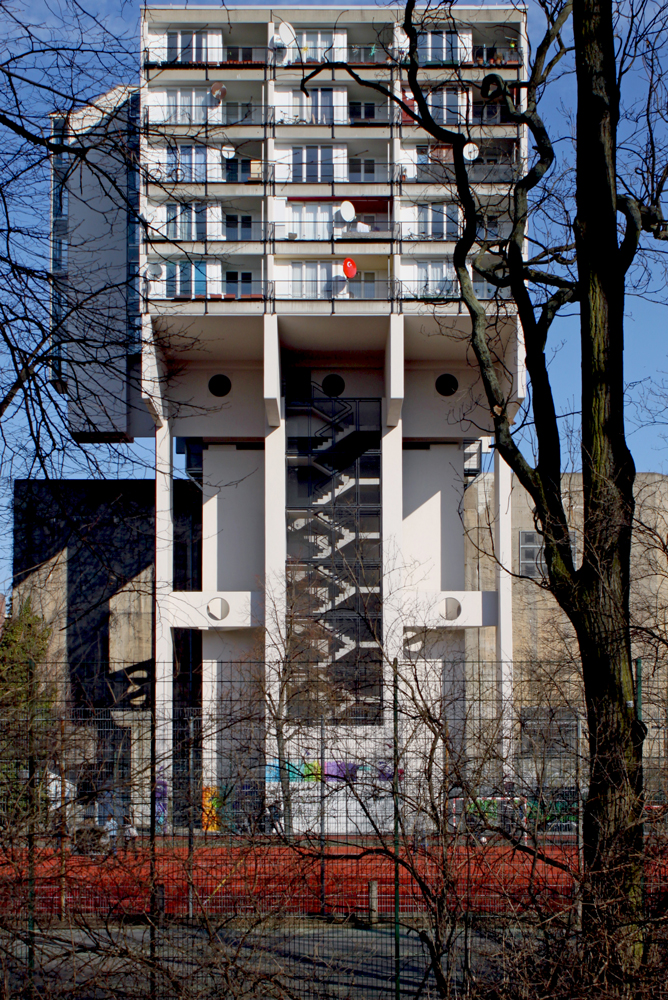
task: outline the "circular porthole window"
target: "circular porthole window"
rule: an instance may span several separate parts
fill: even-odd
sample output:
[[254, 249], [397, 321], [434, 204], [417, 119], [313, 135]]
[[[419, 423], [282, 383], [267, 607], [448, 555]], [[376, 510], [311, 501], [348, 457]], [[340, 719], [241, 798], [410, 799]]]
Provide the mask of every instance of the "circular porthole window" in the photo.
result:
[[458, 381], [453, 374], [443, 374], [437, 377], [435, 384], [436, 391], [441, 395], [445, 397], [451, 396], [458, 390]]
[[213, 396], [220, 397], [227, 396], [231, 390], [232, 384], [228, 376], [221, 374], [217, 374], [210, 379], [208, 385], [209, 391]]
[[332, 397], [337, 397], [341, 395], [345, 389], [345, 381], [340, 375], [334, 374], [330, 374], [323, 379], [322, 388], [326, 395]]

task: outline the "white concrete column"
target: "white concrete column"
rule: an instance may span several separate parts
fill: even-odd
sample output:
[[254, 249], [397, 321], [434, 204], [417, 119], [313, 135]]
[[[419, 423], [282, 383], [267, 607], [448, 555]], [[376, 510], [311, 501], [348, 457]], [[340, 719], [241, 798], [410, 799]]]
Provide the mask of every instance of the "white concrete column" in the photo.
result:
[[267, 424], [273, 428], [280, 426], [281, 388], [280, 357], [280, 349], [277, 318], [276, 314], [264, 314], [264, 398]]
[[202, 590], [207, 592], [218, 591], [218, 518], [219, 484], [211, 481], [211, 477], [206, 474], [206, 459], [203, 464], [205, 468], [203, 477], [202, 538]]
[[[171, 778], [173, 683], [173, 642], [171, 625], [167, 605], [173, 582], [173, 530], [172, 497], [173, 469], [172, 464], [172, 436], [169, 421], [165, 420], [156, 428], [155, 451], [155, 583], [156, 601], [155, 611], [156, 739], [157, 767], [170, 787]], [[145, 793], [151, 798], [147, 780]]]
[[498, 615], [496, 630], [497, 688], [500, 705], [503, 765], [504, 776], [510, 776], [511, 761], [513, 718], [513, 619], [512, 596], [512, 477], [509, 467], [496, 449], [494, 459], [494, 472], [496, 505], [495, 518], [495, 539]]
[[385, 419], [388, 426], [396, 427], [400, 421], [404, 396], [404, 318], [402, 314], [390, 314], [390, 326], [386, 342], [385, 355], [385, 389], [384, 393], [386, 405]]
[[385, 366], [385, 397], [383, 401], [383, 433], [381, 445], [381, 480], [383, 555], [383, 616], [384, 654], [388, 663], [396, 656], [401, 660], [403, 645], [403, 552], [402, 537], [403, 515], [403, 454], [402, 449], [403, 431], [401, 415], [404, 380], [404, 323], [402, 315], [391, 315], [386, 345]]
[[[279, 426], [269, 429], [265, 439], [265, 678], [266, 724], [265, 755], [269, 765], [277, 761], [276, 724], [278, 713], [285, 715], [280, 703], [281, 683], [285, 676], [286, 652], [286, 599], [285, 576], [287, 548], [286, 541], [286, 433], [284, 412], [281, 412]], [[270, 799], [280, 796], [280, 785], [273, 783], [267, 790], [267, 795]], [[268, 776], [276, 777], [275, 769], [270, 766], [268, 770]]]

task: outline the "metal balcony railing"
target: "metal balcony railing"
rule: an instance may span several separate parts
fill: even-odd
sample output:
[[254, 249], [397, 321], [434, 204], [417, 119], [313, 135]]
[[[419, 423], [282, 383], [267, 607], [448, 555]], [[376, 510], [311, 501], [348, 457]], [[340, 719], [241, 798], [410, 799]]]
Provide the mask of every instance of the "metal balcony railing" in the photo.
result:
[[393, 296], [394, 282], [390, 279], [365, 279], [363, 274], [350, 281], [343, 276], [335, 276], [325, 279], [312, 279], [305, 276], [300, 279], [278, 280], [274, 282], [274, 297], [278, 300], [376, 300], [389, 301]]
[[199, 242], [215, 243], [220, 242], [257, 242], [271, 239], [273, 232], [273, 224], [260, 221], [247, 222], [239, 220], [236, 224], [223, 221], [222, 227], [205, 224], [205, 219], [201, 218], [190, 225], [167, 227], [164, 231], [151, 235], [149, 242], [153, 244], [164, 242], [176, 243]]
[[522, 64], [523, 60], [523, 54], [522, 49], [518, 46], [512, 44], [506, 47], [494, 45], [474, 45], [472, 51], [472, 62], [475, 65], [486, 66], [517, 66]]
[[452, 242], [458, 239], [461, 231], [458, 223], [444, 217], [441, 219], [432, 219], [425, 223], [418, 221], [400, 222], [394, 223], [397, 231], [397, 238], [406, 241], [441, 241]]
[[205, 92], [201, 103], [190, 103], [183, 101], [178, 104], [161, 104], [151, 105], [147, 110], [147, 125], [168, 125], [195, 126], [204, 124], [229, 126], [236, 125], [258, 125], [269, 124], [273, 119], [273, 108], [267, 108], [249, 103], [229, 102], [221, 104], [209, 103], [209, 95]]
[[[453, 163], [440, 163], [434, 161], [424, 164], [396, 164], [395, 169], [395, 179], [403, 183], [419, 183], [438, 184], [455, 182], [455, 171]], [[520, 164], [509, 161], [502, 161], [494, 163], [473, 163], [467, 167], [468, 179], [473, 183], [510, 183], [519, 177], [521, 169]]]
[[275, 239], [294, 241], [311, 240], [315, 241], [324, 240], [349, 240], [388, 241], [396, 238], [396, 224], [391, 222], [378, 222], [372, 225], [361, 222], [341, 223], [330, 221], [309, 221], [305, 222], [275, 223]]
[[395, 112], [385, 104], [376, 104], [372, 102], [352, 101], [344, 108], [329, 107], [313, 109], [309, 108], [295, 108], [291, 106], [276, 106], [275, 111], [275, 121], [277, 125], [312, 125], [329, 126], [336, 125], [359, 126], [387, 125], [395, 116]]
[[[239, 300], [265, 300], [271, 298], [273, 293], [272, 283], [262, 279], [246, 279], [242, 278], [236, 281], [228, 280], [221, 285], [207, 286], [205, 290], [198, 290], [197, 285], [192, 289], [175, 288], [169, 281], [164, 284], [164, 297], [169, 300], [177, 301], [212, 300], [234, 301]], [[152, 294], [151, 298], [160, 297]]]
[[[404, 301], [457, 301], [461, 299], [459, 283], [456, 278], [436, 279], [398, 282], [398, 297]], [[482, 301], [490, 300], [496, 296], [503, 299], [510, 299], [510, 290], [506, 288], [500, 289], [492, 285], [485, 280], [474, 276], [473, 281], [474, 294]]]
[[273, 179], [274, 165], [257, 160], [225, 159], [221, 157], [221, 162], [216, 164], [181, 164], [177, 166], [154, 165], [146, 168], [146, 179], [150, 183], [171, 185], [176, 183], [193, 184], [218, 183], [259, 183]]
[[389, 170], [387, 164], [368, 160], [350, 159], [347, 164], [320, 163], [316, 162], [297, 164], [281, 164], [276, 177], [277, 182], [292, 183], [388, 183], [389, 177]]
[[177, 58], [169, 59], [163, 58], [161, 54], [152, 51], [148, 48], [144, 50], [144, 60], [146, 66], [159, 66], [163, 68], [174, 66], [193, 68], [210, 66], [229, 65], [267, 65], [273, 58], [273, 51], [265, 46], [234, 45], [203, 54], [203, 58], [195, 58], [192, 47], [180, 53]]

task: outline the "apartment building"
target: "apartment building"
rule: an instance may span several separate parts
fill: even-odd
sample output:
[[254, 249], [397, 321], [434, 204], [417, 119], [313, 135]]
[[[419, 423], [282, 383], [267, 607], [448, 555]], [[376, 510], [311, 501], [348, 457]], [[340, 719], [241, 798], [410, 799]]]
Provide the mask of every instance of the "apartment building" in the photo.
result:
[[[154, 650], [160, 747], [168, 776], [170, 750], [184, 690], [174, 682], [174, 660], [201, 663], [201, 712], [220, 713], [224, 692], [253, 690], [264, 706], [262, 756], [269, 763], [278, 756], [276, 717], [308, 727], [316, 719], [357, 741], [366, 728], [388, 727], [387, 687], [392, 661], [419, 653], [450, 684], [484, 632], [495, 636], [488, 650], [490, 680], [503, 703], [512, 699], [512, 651], [511, 544], [510, 471], [494, 456], [494, 529], [499, 563], [485, 591], [465, 573], [464, 488], [481, 470], [492, 428], [483, 393], [468, 354], [469, 319], [460, 299], [451, 259], [461, 223], [450, 146], [432, 141], [375, 83], [412, 106], [405, 73], [406, 49], [402, 7], [206, 7], [173, 5], [143, 8], [140, 93], [120, 88], [94, 103], [82, 123], [55, 123], [61, 130], [125, 128], [135, 159], [115, 187], [125, 193], [128, 226], [97, 218], [96, 277], [106, 253], [127, 270], [128, 286], [114, 364], [121, 384], [105, 391], [105, 378], [90, 364], [79, 372], [73, 429], [84, 442], [155, 436], [155, 521]], [[480, 239], [493, 240], [507, 233], [509, 185], [527, 158], [527, 138], [498, 104], [482, 101], [479, 85], [490, 69], [513, 82], [526, 71], [526, 13], [520, 6], [459, 7], [422, 25], [418, 56], [434, 120], [467, 134], [469, 170], [480, 206]], [[490, 310], [490, 335], [510, 400], [518, 406], [525, 396], [522, 338], [513, 302], [474, 275], [474, 287]], [[68, 194], [77, 170], [54, 167], [54, 227], [66, 243], [86, 229], [87, 199]], [[229, 780], [234, 764], [219, 737], [202, 748], [205, 787]], [[91, 283], [82, 251], [76, 268], [62, 264], [70, 293]], [[76, 352], [62, 361], [63, 392], [75, 381]], [[63, 327], [62, 300], [54, 298], [54, 322]], [[190, 480], [175, 493], [175, 475]]]

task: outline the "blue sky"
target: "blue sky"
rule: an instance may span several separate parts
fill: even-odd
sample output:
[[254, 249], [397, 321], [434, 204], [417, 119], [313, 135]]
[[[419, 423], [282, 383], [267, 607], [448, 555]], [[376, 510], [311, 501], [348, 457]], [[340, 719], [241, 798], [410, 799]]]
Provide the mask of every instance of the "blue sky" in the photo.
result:
[[[626, 381], [629, 386], [628, 428], [630, 445], [639, 471], [656, 471], [668, 473], [668, 428], [642, 420], [635, 402], [643, 392], [662, 380], [664, 372], [668, 373], [668, 313], [666, 306], [635, 297], [629, 288], [626, 307]], [[568, 415], [579, 409], [579, 327], [577, 315], [572, 313], [555, 321], [548, 345], [552, 382], [559, 412]], [[138, 35], [139, 6], [114, 0], [103, 0], [94, 7], [98, 18], [117, 38], [124, 37], [130, 50]], [[575, 82], [573, 76], [565, 76], [549, 91], [549, 103], [544, 112], [553, 132], [568, 139]], [[54, 9], [40, 1], [25, 7], [33, 24], [56, 24]], [[11, 573], [9, 560], [10, 532], [5, 532], [5, 544], [0, 543], [0, 590], [8, 588]], [[149, 475], [152, 441], [138, 441], [133, 450], [136, 458], [145, 463], [145, 470]], [[121, 465], [109, 470], [112, 476], [134, 474]], [[532, 35], [539, 27], [533, 7], [530, 17]], [[2, 483], [5, 500], [9, 497], [9, 483], [6, 478]], [[564, 426], [574, 424], [573, 416], [564, 416]], [[274, 8], [289, 7], [295, 4], [276, 2]], [[206, 5], [220, 8], [220, 2]], [[352, 2], [350, 6], [369, 6]], [[44, 205], [44, 213], [48, 215], [48, 206]], [[7, 521], [10, 512], [5, 508]], [[379, 9], [387, 5], [378, 3]]]

